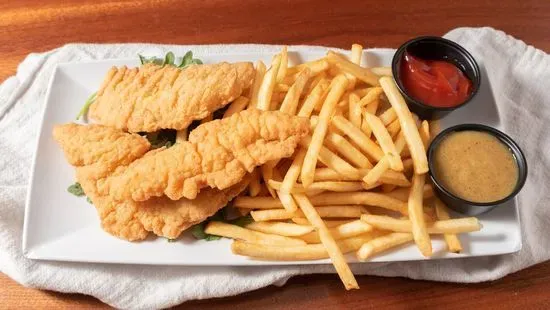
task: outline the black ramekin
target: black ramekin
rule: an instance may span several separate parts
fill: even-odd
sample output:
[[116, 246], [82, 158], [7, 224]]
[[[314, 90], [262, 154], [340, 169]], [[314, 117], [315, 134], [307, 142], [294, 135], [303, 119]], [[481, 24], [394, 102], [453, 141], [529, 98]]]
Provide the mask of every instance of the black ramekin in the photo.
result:
[[[476, 215], [487, 212], [498, 206], [503, 204], [517, 195], [524, 185], [527, 177], [528, 169], [526, 159], [520, 148], [509, 136], [498, 130], [488, 126], [477, 124], [461, 124], [446, 129], [437, 135], [431, 143], [428, 149], [428, 158], [430, 175], [434, 188], [434, 192], [442, 201], [446, 203], [448, 207], [458, 212], [468, 215]], [[467, 130], [482, 131], [491, 134], [497, 138], [508, 147], [514, 156], [518, 167], [518, 178], [517, 183], [513, 191], [506, 197], [497, 201], [485, 203], [481, 203], [473, 202], [457, 197], [442, 186], [438, 180], [434, 170], [433, 154], [441, 142], [451, 133], [459, 131], [465, 131]]]
[[[423, 36], [408, 41], [399, 47], [394, 56], [392, 62], [392, 70], [394, 79], [400, 91], [404, 97], [411, 111], [415, 113], [422, 119], [439, 119], [453, 110], [465, 105], [475, 96], [480, 86], [481, 78], [479, 66], [471, 54], [466, 49], [454, 42], [440, 37], [430, 36]], [[452, 63], [462, 70], [465, 75], [472, 81], [472, 92], [468, 98], [462, 103], [453, 107], [436, 107], [425, 104], [409, 95], [401, 80], [401, 63], [403, 60], [405, 52], [422, 59], [427, 60], [444, 60]]]

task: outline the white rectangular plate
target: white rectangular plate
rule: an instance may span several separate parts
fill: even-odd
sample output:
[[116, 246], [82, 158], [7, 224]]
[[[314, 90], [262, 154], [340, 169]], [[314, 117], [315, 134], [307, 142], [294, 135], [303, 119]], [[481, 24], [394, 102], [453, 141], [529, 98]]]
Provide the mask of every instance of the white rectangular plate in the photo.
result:
[[[230, 251], [230, 240], [224, 239], [217, 241], [197, 241], [187, 233], [175, 242], [169, 242], [164, 238], [151, 238], [142, 242], [132, 243], [115, 238], [102, 230], [94, 207], [85, 200], [69, 194], [66, 188], [75, 181], [74, 168], [67, 163], [61, 150], [51, 136], [53, 125], [75, 121], [76, 115], [89, 95], [97, 90], [110, 66], [139, 66], [138, 57], [129, 60], [108, 60], [89, 63], [72, 63], [59, 65], [53, 76], [47, 93], [45, 110], [33, 166], [32, 181], [27, 200], [23, 241], [23, 250], [26, 257], [33, 259], [87, 262], [178, 265], [252, 265], [319, 264], [328, 263], [328, 260], [288, 262], [260, 261], [234, 255]], [[434, 255], [433, 259], [495, 255], [517, 252], [521, 247], [520, 226], [516, 203], [512, 200], [509, 204], [479, 217], [484, 228], [479, 232], [459, 236], [465, 248], [462, 254], [445, 253], [442, 239], [433, 239]], [[499, 128], [498, 112], [484, 68], [480, 62], [483, 78], [480, 91], [474, 100], [465, 107], [452, 113], [442, 121], [442, 128], [459, 123], [482, 123]], [[218, 55], [197, 55], [206, 63], [262, 60], [269, 64], [272, 55], [252, 53]], [[371, 262], [425, 260], [414, 245], [409, 245], [376, 257]], [[371, 66], [389, 65], [395, 50], [375, 49], [364, 52], [363, 62]], [[294, 63], [311, 60], [324, 56], [324, 50], [306, 51], [302, 50], [291, 53], [290, 60]], [[349, 262], [356, 262], [354, 255], [349, 255]]]

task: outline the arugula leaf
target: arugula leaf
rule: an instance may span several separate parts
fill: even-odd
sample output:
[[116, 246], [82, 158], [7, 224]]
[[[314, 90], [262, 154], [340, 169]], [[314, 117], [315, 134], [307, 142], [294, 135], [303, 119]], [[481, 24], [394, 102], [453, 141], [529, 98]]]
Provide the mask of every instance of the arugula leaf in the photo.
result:
[[87, 202], [91, 204], [93, 204], [92, 200], [88, 197], [86, 197]]
[[211, 241], [218, 240], [222, 238], [221, 236], [213, 235], [208, 234], [205, 239], [207, 241]]
[[184, 56], [182, 59], [182, 61], [178, 67], [183, 68], [187, 66], [191, 63], [193, 59], [193, 55], [192, 51], [188, 51]]
[[84, 196], [85, 194], [82, 188], [80, 183], [76, 182], [74, 184], [70, 185], [67, 189], [68, 192], [78, 197]]
[[207, 235], [204, 230], [204, 226], [205, 226], [204, 222], [194, 225], [191, 229], [191, 232], [194, 237], [199, 240], [206, 239]]
[[95, 92], [87, 99], [84, 105], [79, 112], [76, 117], [77, 121], [78, 120], [83, 116], [86, 115], [90, 106], [94, 101], [96, 97], [97, 93], [98, 92]]
[[175, 57], [174, 53], [170, 51], [165, 56], [164, 62], [163, 65], [169, 65], [174, 66]]
[[174, 239], [167, 238], [167, 242], [172, 243], [177, 241], [178, 240]]

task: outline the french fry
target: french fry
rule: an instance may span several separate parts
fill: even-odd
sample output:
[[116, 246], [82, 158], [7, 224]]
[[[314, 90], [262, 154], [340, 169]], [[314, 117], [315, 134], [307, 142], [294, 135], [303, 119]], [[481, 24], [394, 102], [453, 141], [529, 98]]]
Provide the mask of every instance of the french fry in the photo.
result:
[[[359, 102], [359, 105], [363, 107], [367, 106], [379, 98], [379, 96], [383, 93], [383, 89], [380, 87], [372, 87], [374, 88], [370, 88], [366, 95], [363, 96]], [[372, 113], [370, 114], [374, 114], [376, 113]]]
[[378, 108], [380, 105], [380, 99], [376, 99], [374, 100], [366, 106], [365, 111], [365, 113], [369, 113], [373, 115], [376, 115]]
[[250, 90], [250, 102], [248, 108], [256, 108], [258, 105], [258, 98], [260, 87], [261, 86], [266, 72], [266, 68], [265, 64], [261, 61], [256, 62], [256, 69], [254, 82]]
[[245, 97], [241, 96], [240, 96], [230, 104], [228, 108], [224, 113], [223, 118], [227, 118], [231, 116], [236, 113], [240, 112], [246, 108], [249, 102], [249, 99]]
[[[459, 253], [462, 251], [462, 247], [461, 243], [456, 234], [445, 233], [444, 238], [446, 243], [449, 251], [453, 253]], [[450, 220], [450, 217], [446, 207], [440, 199], [435, 198], [434, 202], [437, 218], [440, 220]]]
[[379, 76], [392, 76], [392, 72], [391, 67], [372, 67], [371, 70], [374, 73]]
[[[289, 193], [279, 192], [281, 191], [276, 191], [276, 193], [283, 206], [284, 209], [289, 212], [293, 212], [297, 210], [297, 206], [292, 197]], [[277, 182], [273, 180], [272, 180], [268, 180], [271, 181]], [[272, 188], [271, 186], [267, 188]]]
[[335, 133], [328, 132], [325, 139], [325, 144], [329, 147], [335, 150], [338, 150], [339, 153], [352, 164], [359, 168], [372, 168], [373, 166], [370, 162], [368, 158], [364, 155], [354, 146], [343, 137]]
[[238, 208], [255, 209], [279, 209], [284, 210], [282, 204], [278, 199], [270, 197], [263, 197], [259, 196], [255, 197], [239, 196], [233, 200], [233, 206]]
[[[365, 175], [369, 173], [371, 169], [361, 169], [357, 170], [357, 173], [350, 175], [351, 174], [345, 175], [341, 174], [334, 170], [329, 168], [317, 168], [315, 172], [314, 179], [315, 182], [320, 181], [357, 181], [362, 180]], [[394, 185], [402, 187], [409, 187], [410, 183], [403, 173], [390, 170], [386, 170], [381, 176], [379, 180], [381, 183]], [[407, 200], [408, 194], [408, 190], [405, 196], [405, 201]]]
[[408, 208], [410, 220], [412, 223], [412, 231], [415, 242], [423, 255], [427, 257], [431, 256], [432, 254], [431, 240], [427, 231], [425, 220], [423, 214], [423, 187], [425, 183], [425, 174], [418, 174], [414, 173], [412, 180], [412, 183], [408, 199]]
[[[271, 260], [280, 261], [313, 260], [329, 258], [329, 254], [324, 244], [311, 244], [299, 246], [287, 247], [283, 249], [276, 247], [268, 246], [260, 244], [248, 243], [243, 241], [235, 240], [232, 245], [231, 249], [234, 254], [252, 257], [256, 259]], [[361, 245], [371, 240], [376, 234], [367, 233], [367, 234], [349, 238], [337, 241], [336, 244], [342, 253], [347, 253], [355, 251], [361, 247]]]
[[358, 65], [353, 63], [331, 51], [329, 51], [327, 55], [327, 60], [341, 70], [352, 75], [358, 79], [370, 85], [378, 85], [378, 76], [370, 71], [370, 69], [362, 67]]
[[257, 167], [252, 173], [251, 178], [248, 189], [249, 190], [249, 194], [252, 198], [253, 197], [257, 196], [261, 189], [260, 178], [259, 171]]
[[281, 82], [286, 75], [288, 64], [288, 47], [284, 45], [280, 54], [281, 60], [279, 68], [277, 73], [276, 80], [279, 84]]
[[372, 114], [366, 113], [365, 116], [365, 120], [368, 124], [377, 140], [389, 163], [391, 169], [395, 171], [403, 171], [403, 164], [401, 160], [400, 156], [396, 149], [392, 139], [390, 135], [379, 118]]
[[[379, 106], [380, 101], [379, 99], [375, 99], [365, 107], [363, 109], [362, 107], [362, 112], [363, 116], [366, 116], [366, 114], [370, 114], [375, 115], [377, 110]], [[362, 124], [361, 129], [365, 134], [366, 136], [370, 138], [372, 133], [372, 131], [370, 127], [367, 122], [368, 121], [363, 121]]]
[[380, 83], [391, 105], [394, 109], [399, 119], [401, 129], [403, 132], [414, 163], [414, 169], [416, 174], [422, 174], [428, 172], [428, 165], [426, 153], [426, 150], [423, 144], [415, 122], [403, 98], [396, 87], [395, 83], [391, 77], [381, 77]]
[[290, 87], [289, 85], [281, 83], [275, 85], [274, 92], [285, 93], [289, 91]]
[[186, 129], [178, 130], [176, 133], [176, 143], [187, 141], [188, 137], [188, 128], [184, 128]]
[[304, 94], [304, 97], [310, 94], [317, 85], [323, 80], [324, 80], [328, 82], [326, 71], [325, 73], [324, 71], [317, 74], [316, 75], [312, 73], [312, 77], [306, 86]]
[[300, 225], [311, 225], [311, 223], [305, 218], [298, 217], [294, 217], [290, 219], [293, 221], [291, 222], [293, 222]]
[[[427, 232], [430, 234], [453, 234], [473, 232], [481, 230], [481, 225], [476, 217], [469, 217], [467, 218], [440, 220], [433, 222], [427, 224]], [[378, 229], [399, 232], [412, 233], [413, 229], [413, 224], [410, 220], [404, 219], [397, 219], [387, 216], [365, 214], [361, 216], [361, 220]]]
[[[365, 234], [373, 231], [373, 227], [364, 221], [360, 220], [356, 220], [329, 229], [330, 234], [332, 235], [335, 240], [339, 240]], [[308, 244], [315, 243], [320, 243], [319, 234], [315, 231], [313, 231], [308, 233], [301, 236], [300, 239], [305, 240]]]
[[321, 149], [325, 135], [328, 129], [328, 125], [336, 104], [343, 94], [348, 82], [344, 76], [337, 76], [334, 80], [320, 113], [318, 122], [313, 133], [302, 167], [301, 174], [301, 178], [302, 182], [306, 188], [313, 182], [313, 177], [320, 149]]
[[357, 65], [361, 66], [361, 60], [363, 49], [363, 48], [361, 45], [357, 44], [353, 44], [351, 50], [351, 55], [350, 60]]
[[[402, 156], [404, 150], [406, 146], [406, 141], [402, 131], [399, 131], [396, 138], [394, 142], [395, 147], [397, 152]], [[411, 161], [412, 163], [412, 160]]]
[[248, 229], [264, 233], [290, 237], [302, 236], [314, 231], [314, 227], [309, 225], [308, 226], [282, 222], [253, 222], [245, 226]]
[[305, 148], [300, 148], [297, 152], [284, 178], [281, 186], [280, 191], [284, 193], [291, 193], [294, 186], [299, 176], [306, 152]]
[[387, 156], [385, 156], [364, 176], [363, 181], [368, 185], [372, 185], [376, 184], [385, 172], [390, 168], [390, 164]]
[[354, 92], [356, 94], [361, 98], [367, 95], [373, 87], [365, 87], [367, 88], [363, 88], [355, 89]]
[[387, 130], [390, 135], [393, 139], [395, 137], [399, 134], [401, 127], [400, 129], [400, 125], [399, 120], [395, 120], [387, 126]]
[[325, 225], [328, 227], [326, 228], [331, 228], [339, 226], [344, 224], [349, 223], [356, 220], [351, 218], [350, 219], [344, 220], [330, 220], [324, 219]]
[[205, 233], [215, 235], [247, 241], [247, 242], [281, 247], [288, 246], [304, 245], [307, 243], [300, 239], [281, 236], [277, 235], [267, 234], [250, 230], [239, 226], [221, 222], [211, 221], [205, 226]]
[[320, 73], [329, 69], [330, 65], [326, 58], [322, 58], [317, 60], [309, 62], [304, 63], [287, 69], [286, 74], [287, 76], [296, 74], [297, 73], [301, 71], [307, 67], [311, 70], [312, 75], [316, 75]]
[[355, 127], [360, 128], [361, 128], [361, 121], [362, 123], [361, 116], [362, 118], [361, 112], [361, 108], [358, 104], [359, 100], [359, 98], [355, 93], [354, 95], [353, 93], [349, 95], [348, 104], [348, 110], [349, 108], [348, 116], [350, 121]]
[[[325, 218], [359, 218], [365, 211], [363, 207], [354, 205], [342, 205], [332, 206], [328, 205], [315, 208], [320, 217]], [[257, 222], [281, 220], [285, 220], [295, 218], [305, 217], [303, 212], [299, 210], [293, 212], [289, 212], [284, 209], [272, 209], [268, 210], [255, 210], [250, 212], [253, 219]], [[293, 194], [292, 196], [300, 195], [305, 196], [302, 194]]]
[[[389, 196], [404, 202], [407, 202], [410, 190], [410, 188], [409, 188], [404, 187], [393, 190], [392, 192], [386, 193]], [[426, 199], [433, 197], [434, 195], [432, 187], [430, 184], [425, 184], [423, 188], [423, 197]]]
[[310, 77], [311, 69], [307, 68], [300, 72], [294, 84], [290, 88], [287, 93], [281, 105], [280, 110], [285, 113], [295, 115], [298, 107], [298, 103], [301, 95], [306, 83]]
[[312, 90], [306, 98], [299, 111], [297, 116], [306, 117], [310, 117], [314, 109], [322, 100], [324, 95], [330, 84], [328, 80], [322, 79]]
[[[311, 190], [319, 190], [339, 192], [349, 192], [358, 191], [362, 190], [362, 186], [361, 182], [350, 182], [330, 181], [325, 182], [314, 182], [306, 189], [300, 184], [295, 184], [289, 193], [306, 193]], [[282, 183], [274, 180], [268, 180], [271, 187], [277, 190], [281, 190], [282, 186]]]
[[[404, 172], [412, 172], [414, 169], [414, 164], [412, 159], [410, 158], [403, 160], [404, 170]], [[403, 153], [405, 153], [406, 152], [402, 152], [402, 157], [403, 156], [406, 156]], [[405, 150], [408, 150], [406, 146], [405, 145]]]
[[361, 246], [357, 253], [357, 257], [359, 261], [364, 261], [376, 254], [409, 242], [413, 240], [412, 234], [408, 233], [392, 233], [387, 235], [382, 236], [369, 241]]
[[419, 129], [419, 133], [422, 141], [424, 145], [425, 149], [427, 149], [430, 143], [430, 131], [428, 121], [424, 120], [423, 122], [422, 120], [421, 126]]
[[275, 55], [272, 61], [271, 67], [265, 74], [258, 92], [257, 101], [257, 108], [260, 110], [270, 110], [271, 104], [271, 99], [273, 95], [273, 91], [277, 80], [277, 76], [281, 62], [281, 55]]
[[379, 146], [367, 137], [360, 129], [355, 127], [351, 122], [340, 116], [336, 116], [332, 118], [332, 124], [337, 128], [345, 133], [357, 146], [361, 148], [362, 151], [373, 158], [378, 161], [382, 158], [384, 154]]
[[[328, 167], [336, 171], [341, 174], [348, 175], [352, 175], [356, 174], [358, 170], [352, 166], [333, 152], [328, 149], [328, 148], [322, 146], [318, 154], [318, 159], [324, 164]], [[311, 139], [308, 137], [304, 137], [301, 141], [302, 146], [305, 147], [309, 144]], [[313, 170], [313, 178], [315, 172]], [[304, 183], [303, 178], [302, 179], [302, 183]]]
[[346, 192], [344, 193], [323, 193], [316, 196], [310, 197], [311, 203], [316, 206], [331, 205], [364, 205], [375, 206], [399, 212], [405, 215], [408, 213], [407, 208], [407, 204], [399, 200], [382, 193], [368, 192]]
[[323, 221], [317, 211], [306, 196], [297, 193], [294, 197], [305, 216], [309, 221], [318, 231], [321, 242], [325, 248], [336, 270], [346, 289], [358, 289], [359, 287], [349, 267], [343, 254]]
[[275, 198], [278, 197], [274, 189], [272, 189], [269, 185], [269, 180], [273, 178], [273, 170], [277, 163], [277, 161], [271, 161], [266, 163], [260, 167], [261, 175], [266, 186], [271, 196]]
[[392, 108], [390, 108], [385, 111], [379, 116], [380, 119], [384, 125], [384, 126], [388, 126], [391, 123], [397, 119], [397, 114], [396, 114], [394, 109]]

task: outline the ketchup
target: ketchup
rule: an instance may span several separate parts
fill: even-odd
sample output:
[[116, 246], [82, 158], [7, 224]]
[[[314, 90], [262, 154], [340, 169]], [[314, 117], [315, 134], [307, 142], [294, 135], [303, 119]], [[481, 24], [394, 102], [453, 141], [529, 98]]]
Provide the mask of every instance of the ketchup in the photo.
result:
[[423, 60], [406, 53], [402, 62], [401, 74], [403, 83], [409, 95], [427, 105], [435, 107], [454, 107], [464, 102], [472, 92], [472, 83], [459, 68], [449, 62], [432, 60]]

